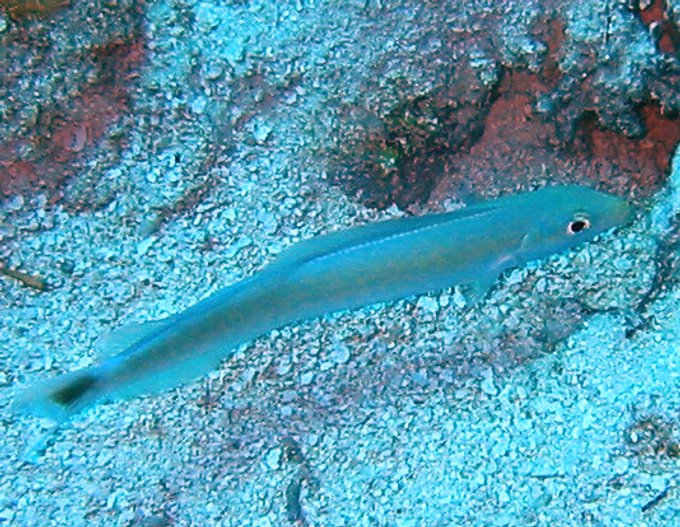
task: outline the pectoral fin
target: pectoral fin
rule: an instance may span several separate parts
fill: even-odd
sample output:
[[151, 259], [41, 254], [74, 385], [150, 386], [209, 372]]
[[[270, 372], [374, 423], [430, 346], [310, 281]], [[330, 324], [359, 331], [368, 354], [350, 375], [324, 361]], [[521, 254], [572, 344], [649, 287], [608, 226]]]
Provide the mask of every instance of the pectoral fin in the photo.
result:
[[474, 282], [467, 283], [461, 285], [461, 292], [463, 295], [467, 307], [472, 307], [481, 301], [495, 284], [498, 277], [489, 275], [481, 278]]

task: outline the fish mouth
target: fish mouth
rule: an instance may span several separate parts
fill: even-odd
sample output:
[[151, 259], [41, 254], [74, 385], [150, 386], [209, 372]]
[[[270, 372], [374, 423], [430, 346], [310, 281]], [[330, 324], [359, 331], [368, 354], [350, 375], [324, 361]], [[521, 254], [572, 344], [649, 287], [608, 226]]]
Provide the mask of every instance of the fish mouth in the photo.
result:
[[624, 225], [630, 222], [634, 218], [633, 209], [629, 203], [625, 200], [621, 198], [615, 198], [612, 208], [613, 224], [616, 225]]
[[606, 200], [600, 202], [598, 218], [600, 226], [598, 233], [607, 232], [615, 228], [624, 226], [631, 222], [634, 217], [634, 211], [630, 204], [624, 199], [618, 196], [612, 195], [606, 195]]

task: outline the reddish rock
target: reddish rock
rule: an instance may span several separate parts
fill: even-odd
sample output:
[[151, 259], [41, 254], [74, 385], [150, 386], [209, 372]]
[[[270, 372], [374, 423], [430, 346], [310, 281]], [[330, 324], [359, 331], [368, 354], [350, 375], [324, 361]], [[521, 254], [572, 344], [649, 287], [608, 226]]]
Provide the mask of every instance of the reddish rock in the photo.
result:
[[138, 37], [126, 42], [117, 41], [108, 46], [90, 50], [100, 65], [99, 75], [96, 80], [73, 91], [73, 96], [59, 103], [44, 108], [36, 125], [27, 131], [25, 135], [0, 144], [0, 164], [5, 170], [0, 171], [0, 193], [6, 196], [17, 192], [34, 191], [54, 192], [68, 178], [83, 168], [88, 157], [96, 146], [101, 146], [109, 130], [130, 114], [129, 88], [144, 57], [143, 40]]

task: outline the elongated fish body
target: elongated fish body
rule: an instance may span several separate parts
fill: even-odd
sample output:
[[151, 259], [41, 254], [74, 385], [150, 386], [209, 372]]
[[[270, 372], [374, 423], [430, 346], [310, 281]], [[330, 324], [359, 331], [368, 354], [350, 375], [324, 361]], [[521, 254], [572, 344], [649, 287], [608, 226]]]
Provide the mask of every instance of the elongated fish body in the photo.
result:
[[100, 346], [111, 347], [118, 352], [98, 365], [66, 374], [28, 389], [19, 397], [21, 405], [36, 413], [62, 420], [100, 400], [124, 398], [176, 386], [211, 370], [239, 345], [280, 326], [332, 312], [354, 308], [465, 283], [488, 284], [507, 268], [549, 255], [590, 240], [599, 233], [625, 222], [631, 214], [625, 200], [580, 186], [561, 186], [507, 197], [447, 213], [385, 221], [322, 236], [297, 244], [254, 276], [226, 288], [180, 313], [166, 319], [130, 328], [123, 328], [101, 341]]

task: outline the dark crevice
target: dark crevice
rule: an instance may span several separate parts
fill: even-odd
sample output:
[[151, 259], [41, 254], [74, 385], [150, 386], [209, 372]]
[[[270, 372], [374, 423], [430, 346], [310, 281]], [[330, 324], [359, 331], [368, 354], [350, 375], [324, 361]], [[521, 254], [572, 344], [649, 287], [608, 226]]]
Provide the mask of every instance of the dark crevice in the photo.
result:
[[450, 176], [452, 155], [468, 151], [483, 137], [486, 117], [498, 96], [501, 74], [497, 83], [490, 89], [481, 91], [466, 101], [458, 98], [447, 89], [443, 88], [422, 96], [409, 99], [390, 112], [382, 121], [379, 131], [349, 140], [347, 144], [339, 148], [330, 164], [333, 182], [340, 185], [347, 193], [371, 207], [386, 208], [393, 204], [405, 208], [415, 203], [423, 203], [428, 200], [438, 180]]

